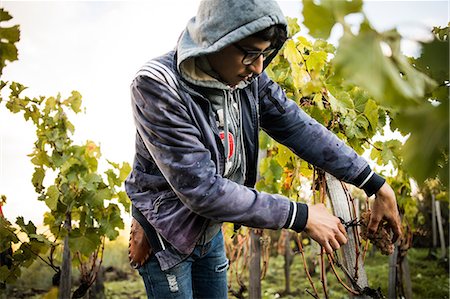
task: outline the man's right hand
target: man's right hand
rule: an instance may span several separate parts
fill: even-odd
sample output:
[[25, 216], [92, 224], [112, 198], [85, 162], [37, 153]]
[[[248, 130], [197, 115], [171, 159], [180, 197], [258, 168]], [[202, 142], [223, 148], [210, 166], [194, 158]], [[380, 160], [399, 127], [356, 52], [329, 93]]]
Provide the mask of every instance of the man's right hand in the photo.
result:
[[345, 228], [337, 217], [331, 214], [323, 204], [309, 205], [307, 225], [306, 223], [305, 232], [313, 239], [319, 243], [325, 250], [328, 253], [332, 254], [334, 250], [338, 249], [347, 242], [347, 234]]

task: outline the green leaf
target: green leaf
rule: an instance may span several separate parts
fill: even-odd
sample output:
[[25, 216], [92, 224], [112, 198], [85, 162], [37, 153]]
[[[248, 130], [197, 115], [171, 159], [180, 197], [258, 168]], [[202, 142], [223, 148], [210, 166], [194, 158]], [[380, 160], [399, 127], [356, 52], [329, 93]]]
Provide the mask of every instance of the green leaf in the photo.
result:
[[428, 74], [439, 82], [443, 82], [449, 79], [449, 67], [449, 40], [443, 41], [437, 40], [439, 39], [434, 39], [431, 43], [427, 43], [423, 44], [422, 49], [422, 55], [418, 59], [414, 61], [416, 67], [422, 71]]
[[316, 38], [321, 38], [326, 39], [329, 37], [332, 27], [335, 25], [336, 21], [334, 17], [334, 13], [328, 8], [322, 5], [316, 5], [313, 0], [303, 0], [303, 10], [304, 24], [309, 30], [310, 35]]
[[304, 24], [309, 30], [309, 34], [316, 38], [321, 38], [326, 39], [329, 37], [332, 27], [338, 22], [343, 23], [346, 15], [353, 13], [362, 12], [362, 0], [351, 1], [321, 0], [320, 2], [312, 0], [303, 0], [303, 10]]
[[15, 43], [19, 41], [20, 39], [20, 34], [19, 25], [16, 25], [12, 27], [0, 27], [0, 40], [6, 40], [10, 43]]
[[57, 187], [58, 186], [52, 185], [47, 190], [45, 201], [46, 205], [51, 209], [49, 210], [56, 210], [57, 204], [59, 199], [60, 193]]
[[374, 144], [376, 148], [373, 148], [371, 154], [370, 158], [374, 160], [380, 165], [388, 165], [390, 161], [395, 168], [401, 166], [401, 162], [399, 159], [401, 156], [400, 150], [401, 151], [402, 144], [399, 140], [395, 140], [390, 140], [383, 142], [379, 141]]
[[355, 110], [360, 113], [363, 113], [365, 109], [366, 104], [370, 97], [366, 91], [360, 88], [355, 86], [349, 92], [352, 99], [353, 99]]
[[419, 103], [420, 99], [436, 85], [429, 77], [414, 69], [408, 62], [404, 56], [399, 53], [393, 52], [391, 57], [387, 57], [383, 54], [380, 43], [383, 37], [372, 29], [368, 29], [355, 36], [346, 32], [340, 42], [334, 61], [336, 68], [335, 76], [340, 76], [351, 82], [364, 88], [379, 102], [386, 105], [395, 106]]
[[118, 230], [116, 229], [122, 229], [124, 228], [124, 224], [122, 219], [120, 210], [118, 206], [114, 204], [110, 204], [105, 210], [106, 215], [100, 220], [100, 224], [103, 232], [110, 240], [114, 240], [119, 234]]
[[36, 148], [33, 154], [32, 153], [33, 158], [31, 160], [32, 163], [37, 166], [50, 166], [49, 158], [46, 152]]
[[80, 252], [82, 255], [87, 256], [94, 252], [101, 243], [100, 237], [98, 236], [97, 231], [93, 228], [88, 228], [84, 234], [78, 229], [74, 229], [73, 231], [69, 233], [69, 245], [72, 252]]
[[24, 219], [22, 216], [18, 216], [16, 220], [16, 224], [28, 235], [32, 234], [36, 234], [36, 226], [32, 223], [34, 222], [29, 221], [28, 224], [25, 224]]
[[9, 21], [9, 20], [13, 18], [12, 17], [4, 8], [0, 8], [0, 22]]
[[32, 176], [32, 183], [35, 188], [36, 192], [40, 193], [42, 191], [43, 187], [43, 181], [45, 176], [45, 172], [43, 168], [41, 167], [37, 167], [34, 172]]
[[125, 191], [121, 191], [119, 192], [118, 193], [118, 201], [124, 208], [127, 213], [129, 213], [130, 209], [131, 202]]
[[102, 206], [104, 201], [107, 200], [111, 200], [112, 196], [110, 189], [106, 188], [102, 189], [100, 189], [95, 192], [95, 194], [92, 198], [92, 204], [95, 206]]
[[404, 109], [402, 113], [396, 116], [396, 124], [403, 131], [409, 131], [411, 133], [403, 148], [402, 153], [405, 160], [405, 166], [409, 173], [419, 182], [421, 182], [428, 178], [433, 178], [437, 175], [441, 176], [442, 182], [448, 185], [448, 163], [449, 141], [449, 102], [447, 100], [436, 107], [430, 104], [419, 108], [412, 108]]
[[81, 182], [83, 188], [87, 189], [89, 191], [96, 191], [100, 182], [102, 182], [102, 178], [99, 174], [95, 173], [88, 173], [86, 174], [80, 178], [80, 182]]
[[2, 54], [0, 62], [4, 63], [4, 61], [14, 61], [18, 59], [18, 51], [14, 44], [0, 42], [0, 49]]
[[378, 124], [378, 116], [379, 118], [378, 106], [375, 101], [374, 101], [371, 99], [369, 99], [366, 103], [364, 110], [364, 114], [368, 120], [371, 126], [374, 130], [377, 128]]
[[80, 93], [77, 91], [72, 91], [72, 93], [70, 97], [63, 101], [63, 104], [70, 106], [72, 110], [76, 113], [82, 112], [81, 111], [82, 97]]
[[348, 93], [342, 91], [338, 92], [338, 96], [337, 94], [336, 97], [332, 94], [333, 88], [330, 88], [330, 90], [328, 93], [328, 100], [333, 111], [344, 113], [349, 109], [354, 109], [354, 104]]

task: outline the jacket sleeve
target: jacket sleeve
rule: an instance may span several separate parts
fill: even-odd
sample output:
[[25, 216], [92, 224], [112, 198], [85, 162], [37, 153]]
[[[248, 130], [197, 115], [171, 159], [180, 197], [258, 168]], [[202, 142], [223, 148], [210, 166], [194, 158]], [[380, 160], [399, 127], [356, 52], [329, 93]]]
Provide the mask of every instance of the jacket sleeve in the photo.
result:
[[279, 229], [286, 223], [291, 205], [289, 200], [283, 196], [264, 193], [235, 183], [218, 174], [217, 168], [212, 158], [211, 153], [202, 141], [205, 133], [200, 130], [193, 115], [182, 97], [166, 83], [146, 76], [137, 76], [131, 86], [132, 104], [136, 127], [143, 139], [146, 147], [163, 175], [180, 200], [192, 211], [204, 217], [217, 221], [223, 221], [237, 223], [253, 227]]
[[261, 126], [272, 138], [291, 149], [299, 157], [333, 175], [339, 179], [352, 184], [362, 189], [370, 196], [376, 192], [384, 184], [384, 179], [380, 176], [372, 171], [366, 160], [358, 155], [353, 149], [348, 146], [334, 134], [308, 115], [293, 101], [287, 98], [285, 94], [279, 85], [270, 80], [266, 74], [263, 72], [259, 78], [259, 83]]

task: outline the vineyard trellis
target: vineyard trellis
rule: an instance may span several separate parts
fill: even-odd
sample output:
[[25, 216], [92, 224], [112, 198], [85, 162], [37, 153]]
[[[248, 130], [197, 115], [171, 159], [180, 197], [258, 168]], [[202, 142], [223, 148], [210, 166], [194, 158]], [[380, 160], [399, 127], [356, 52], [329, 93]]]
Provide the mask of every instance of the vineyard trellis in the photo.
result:
[[[269, 76], [283, 87], [288, 97], [295, 101], [309, 114], [343, 139], [360, 154], [369, 151], [372, 159], [379, 165], [390, 165], [395, 169], [394, 176], [388, 177], [388, 182], [396, 190], [399, 206], [402, 213], [405, 233], [401, 243], [395, 247], [389, 243], [390, 237], [386, 231], [381, 232], [384, 236], [375, 241], [387, 253], [394, 253], [395, 269], [402, 268], [396, 264], [404, 263], [414, 227], [420, 224], [422, 217], [416, 217], [418, 212], [417, 202], [412, 199], [410, 178], [414, 178], [421, 188], [430, 184], [430, 178], [436, 178], [441, 199], [448, 198], [448, 139], [449, 131], [448, 102], [449, 94], [448, 71], [448, 27], [433, 29], [433, 40], [422, 44], [422, 55], [417, 58], [407, 58], [400, 51], [401, 35], [394, 30], [379, 32], [374, 29], [362, 10], [362, 1], [320, 1], [303, 0], [303, 23], [314, 38], [310, 40], [301, 34], [297, 19], [288, 18], [290, 38], [266, 70]], [[296, 157], [286, 148], [261, 134], [260, 147], [268, 154], [261, 162], [261, 179], [257, 184], [258, 190], [279, 193], [298, 200], [309, 201], [298, 194], [305, 188], [304, 178], [313, 181], [313, 186], [317, 184], [311, 166]], [[376, 135], [384, 136], [386, 127], [410, 136], [404, 144], [399, 140], [372, 141]], [[336, 24], [340, 25], [344, 32], [337, 48], [324, 40], [329, 37], [331, 30]], [[359, 25], [349, 24], [344, 16], [357, 13], [362, 17]], [[364, 292], [363, 284], [358, 287], [346, 286], [350, 294], [358, 295]], [[320, 192], [313, 187], [313, 195], [323, 199], [325, 195], [323, 185]], [[434, 135], [431, 145], [424, 148], [419, 145]], [[365, 289], [373, 297], [381, 296], [377, 290]], [[392, 284], [403, 283], [396, 271]], [[370, 242], [366, 242], [361, 252], [364, 257]], [[326, 293], [326, 282], [322, 274], [322, 285]], [[312, 283], [312, 296], [318, 296]], [[390, 54], [386, 55], [382, 48], [389, 48]], [[261, 270], [249, 268], [249, 272]], [[360, 215], [367, 218], [367, 212]], [[254, 298], [260, 298], [261, 294], [257, 294]], [[317, 15], [323, 16], [319, 21]], [[401, 294], [394, 291], [395, 296]], [[359, 247], [354, 247], [356, 253]]]
[[[380, 33], [373, 29], [362, 11], [362, 1], [318, 1], [303, 0], [304, 23], [310, 30], [310, 34], [319, 39], [309, 39], [298, 34], [300, 29], [296, 19], [289, 19], [290, 38], [280, 53], [267, 70], [268, 74], [284, 88], [287, 94], [312, 116], [347, 142], [359, 153], [370, 151], [375, 162], [382, 165], [391, 164], [397, 171], [396, 178], [388, 178], [389, 183], [396, 189], [406, 228], [414, 223], [411, 216], [418, 211], [409, 194], [412, 190], [408, 178], [413, 177], [421, 184], [435, 185], [433, 193], [441, 200], [447, 196], [448, 178], [448, 71], [448, 64], [448, 47], [448, 28], [435, 28], [433, 41], [423, 44], [423, 55], [417, 58], [406, 58], [400, 52], [399, 44], [402, 37], [394, 30]], [[256, 186], [261, 190], [281, 193], [297, 200], [306, 200], [300, 194], [299, 186], [305, 186], [305, 179], [311, 180], [313, 197], [318, 201], [325, 201], [326, 191], [324, 176], [317, 176], [310, 165], [292, 155], [288, 149], [261, 135], [261, 147], [268, 155], [261, 162], [261, 179]], [[82, 241], [92, 250], [96, 244], [95, 250], [82, 252], [73, 251], [74, 262], [84, 269], [96, 268], [103, 252], [104, 238], [92, 231], [98, 228], [99, 221], [86, 221], [88, 228], [75, 227], [72, 235], [64, 225], [68, 209], [61, 209], [60, 202], [66, 204], [60, 192], [63, 185], [43, 186], [45, 168], [57, 155], [45, 154], [41, 147], [32, 158], [37, 169], [32, 180], [40, 194], [39, 198], [55, 209], [51, 215], [46, 215], [46, 222], [61, 225], [50, 230], [58, 237], [68, 236]], [[252, 231], [246, 228], [235, 233], [226, 225], [227, 234], [235, 236], [226, 244], [231, 263], [230, 270], [240, 289], [231, 291], [236, 298], [244, 298], [244, 293], [252, 287], [255, 299], [262, 290], [252, 282], [250, 287], [243, 279], [243, 273], [249, 269], [256, 281], [262, 279], [269, 266], [270, 239], [265, 231]], [[14, 255], [16, 263], [11, 270], [4, 266], [0, 267], [0, 280], [10, 282], [20, 276], [20, 267], [28, 267], [37, 257], [49, 265], [61, 274], [55, 259], [56, 249], [61, 243], [37, 233], [35, 225], [19, 218], [15, 223], [28, 237], [27, 242], [17, 239], [17, 229], [0, 217], [0, 251], [12, 243], [20, 245]], [[363, 227], [351, 207], [349, 215], [341, 215], [342, 220], [355, 237], [347, 246], [354, 244], [355, 260], [346, 265], [342, 256], [320, 254], [321, 282], [326, 297], [327, 284], [324, 273], [327, 261], [337, 279], [352, 296], [380, 296], [378, 290], [367, 288], [358, 259], [364, 259], [369, 243], [361, 242], [357, 226]], [[59, 109], [80, 110], [81, 97], [76, 93], [65, 99], [55, 97], [30, 99], [21, 95], [24, 89], [21, 84], [1, 82], [0, 90], [8, 86], [11, 92], [7, 106], [14, 113], [23, 112], [26, 120], [39, 124], [39, 117], [55, 113], [48, 121], [61, 121], [71, 135], [73, 128]], [[83, 182], [97, 191], [110, 188], [104, 199], [118, 198], [125, 209], [129, 205], [123, 193], [115, 189], [120, 187], [129, 166], [111, 163], [112, 169], [106, 172], [107, 182], [101, 182], [90, 172], [92, 180]], [[5, 28], [1, 47], [0, 74], [7, 61], [17, 60], [17, 50], [14, 45], [19, 39], [19, 27]], [[96, 143], [88, 142], [72, 148], [73, 153], [87, 156], [93, 164], [86, 167], [96, 171], [96, 161], [101, 157]], [[399, 140], [371, 141], [376, 134], [383, 134], [386, 125], [412, 135], [404, 145]], [[392, 257], [394, 268], [406, 260], [407, 250], [411, 244], [411, 231], [405, 230], [408, 234], [396, 248]], [[117, 229], [122, 227], [118, 206], [112, 205], [107, 217], [112, 217], [114, 225], [105, 229], [109, 238], [115, 238]], [[325, 41], [335, 23], [344, 27], [344, 35], [338, 48]], [[358, 34], [345, 20], [345, 16], [352, 13], [363, 14]], [[298, 253], [302, 255], [306, 274], [310, 276], [300, 234], [293, 236]], [[430, 135], [436, 136], [423, 153], [414, 149]], [[95, 280], [95, 272], [80, 270], [86, 274], [84, 290]], [[383, 67], [374, 69], [363, 60], [368, 54]], [[76, 221], [86, 220], [83, 206], [77, 206]], [[387, 45], [392, 52], [389, 57], [381, 51], [380, 43]], [[320, 293], [312, 283], [310, 295], [318, 299]], [[255, 244], [257, 249], [251, 264], [258, 266], [256, 271], [249, 265]], [[1, 9], [1, 21], [10, 20], [9, 14]], [[53, 136], [55, 148], [61, 148], [62, 140]], [[346, 201], [353, 205], [347, 190], [343, 189]], [[290, 235], [284, 232], [284, 244], [288, 247]], [[39, 257], [50, 248], [50, 256], [46, 259]], [[323, 15], [324, 23], [316, 22], [318, 15]], [[400, 280], [396, 272], [392, 277], [393, 282]], [[350, 270], [357, 268], [357, 276]]]

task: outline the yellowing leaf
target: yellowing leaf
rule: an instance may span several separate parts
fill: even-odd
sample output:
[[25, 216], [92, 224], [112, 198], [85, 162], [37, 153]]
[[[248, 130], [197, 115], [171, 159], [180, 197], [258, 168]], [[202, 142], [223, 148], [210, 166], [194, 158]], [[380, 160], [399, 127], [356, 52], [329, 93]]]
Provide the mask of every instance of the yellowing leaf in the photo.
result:
[[58, 189], [54, 184], [47, 189], [45, 200], [46, 205], [48, 206], [50, 210], [56, 210], [57, 205], [60, 194], [60, 193]]
[[298, 23], [298, 19], [296, 18], [294, 18], [286, 17], [288, 24], [288, 36], [291, 37], [298, 33], [300, 31], [300, 27]]
[[35, 170], [32, 177], [32, 183], [38, 193], [42, 190], [43, 186], [42, 184], [45, 176], [45, 172], [44, 169], [39, 167], [40, 168], [35, 168]]
[[278, 152], [275, 158], [279, 165], [282, 167], [286, 166], [286, 165], [290, 160], [291, 158], [295, 158], [295, 156], [290, 150], [290, 149], [283, 145], [279, 144], [278, 145]]
[[364, 110], [364, 114], [367, 118], [370, 124], [373, 129], [376, 129], [378, 124], [378, 115], [379, 117], [378, 110], [378, 106], [375, 101], [374, 101], [371, 99], [369, 99], [366, 103]]
[[303, 60], [298, 50], [297, 49], [295, 44], [293, 40], [288, 40], [285, 44], [283, 53], [284, 57], [288, 60], [291, 65], [301, 63]]
[[323, 68], [327, 60], [327, 53], [323, 51], [311, 51], [307, 59], [306, 60], [306, 64], [309, 71], [314, 70], [318, 72]]
[[328, 92], [328, 100], [333, 111], [344, 113], [345, 113], [347, 109], [354, 109], [354, 105], [352, 99], [345, 92], [341, 92], [339, 98], [335, 98], [331, 92]]
[[64, 104], [69, 104], [72, 110], [76, 113], [82, 112], [80, 108], [82, 103], [82, 99], [81, 94], [77, 91], [72, 91], [72, 95], [64, 101]]
[[313, 48], [313, 46], [311, 42], [305, 37], [303, 36], [299, 36], [297, 39], [298, 44], [298, 48], [302, 49], [302, 52], [304, 49], [308, 49], [309, 50]]
[[124, 181], [127, 177], [131, 170], [131, 167], [129, 163], [126, 162], [125, 161], [120, 169], [119, 180]]
[[313, 101], [317, 106], [319, 109], [323, 110], [324, 108], [322, 97], [322, 94], [320, 93], [316, 93], [314, 96]]

